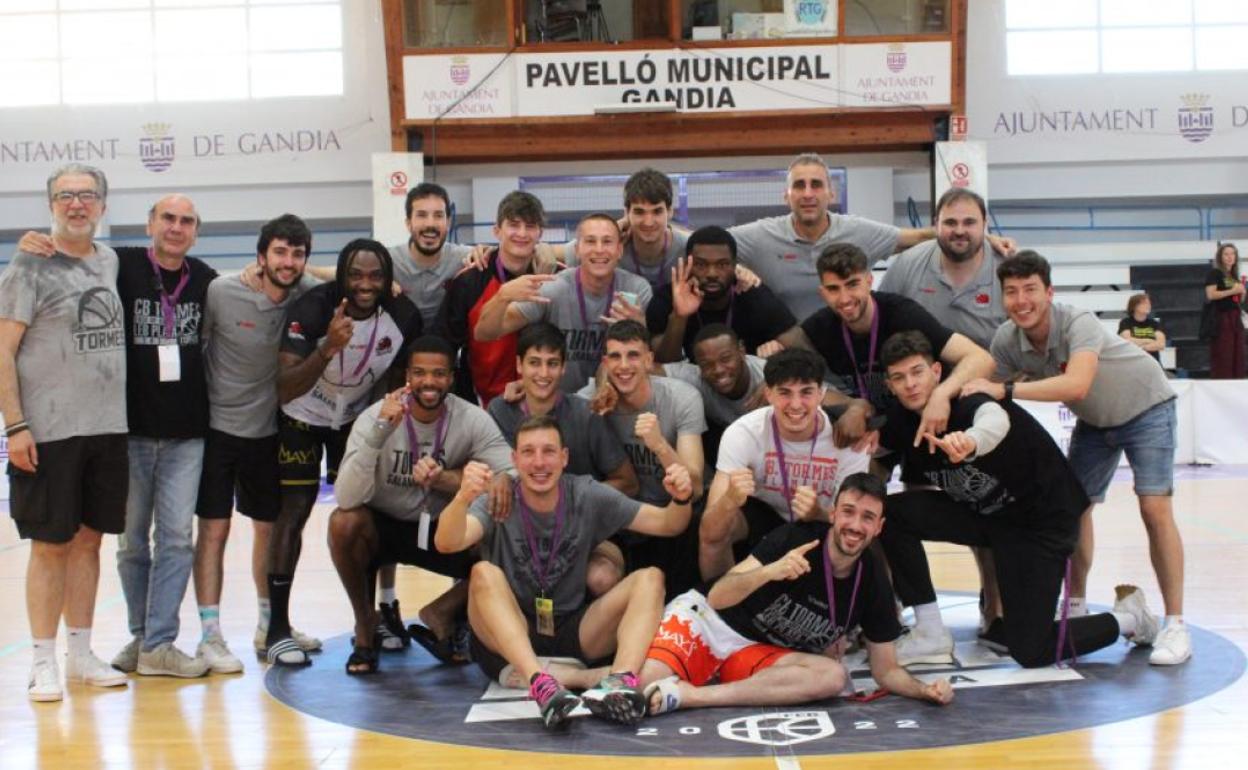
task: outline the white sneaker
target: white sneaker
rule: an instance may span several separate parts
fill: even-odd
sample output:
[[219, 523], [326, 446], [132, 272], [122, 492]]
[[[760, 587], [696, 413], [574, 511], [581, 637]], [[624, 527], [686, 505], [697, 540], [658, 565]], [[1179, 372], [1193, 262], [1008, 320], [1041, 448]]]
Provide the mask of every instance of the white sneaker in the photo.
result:
[[1136, 618], [1136, 632], [1128, 639], [1137, 646], [1147, 646], [1153, 644], [1159, 630], [1159, 620], [1147, 607], [1144, 594], [1141, 589], [1133, 585], [1123, 584], [1115, 587], [1115, 601], [1112, 612], [1130, 614]]
[[137, 673], [146, 676], [167, 676], [181, 678], [196, 678], [204, 676], [210, 671], [209, 663], [204, 659], [190, 657], [170, 643], [164, 643], [149, 651], [141, 651], [138, 658]]
[[897, 662], [904, 667], [913, 664], [953, 664], [954, 643], [951, 633], [946, 627], [937, 632], [920, 632], [917, 628], [899, 638], [895, 646]]
[[1153, 641], [1153, 648], [1149, 658], [1150, 665], [1177, 665], [1186, 662], [1192, 655], [1190, 633], [1184, 623], [1171, 623], [1164, 626]]
[[141, 650], [141, 637], [133, 637], [129, 643], [112, 659], [111, 666], [115, 669], [124, 673], [135, 673], [138, 663], [138, 657]]
[[32, 666], [28, 686], [28, 696], [31, 701], [40, 702], [53, 702], [62, 700], [63, 694], [58, 667], [54, 659], [35, 660]]
[[79, 681], [95, 687], [121, 687], [126, 685], [127, 679], [125, 674], [112, 668], [93, 653], [76, 656], [72, 655], [68, 656], [66, 678], [70, 681]]
[[[299, 648], [305, 652], [314, 652], [322, 649], [322, 643], [320, 639], [305, 634], [291, 627], [291, 638]], [[267, 654], [267, 628], [257, 627], [253, 640], [254, 650], [260, 655]]]
[[196, 657], [205, 661], [208, 665], [211, 672], [217, 674], [230, 674], [242, 672], [244, 667], [241, 661], [230, 650], [225, 640], [219, 637], [212, 637], [199, 643], [196, 652]]

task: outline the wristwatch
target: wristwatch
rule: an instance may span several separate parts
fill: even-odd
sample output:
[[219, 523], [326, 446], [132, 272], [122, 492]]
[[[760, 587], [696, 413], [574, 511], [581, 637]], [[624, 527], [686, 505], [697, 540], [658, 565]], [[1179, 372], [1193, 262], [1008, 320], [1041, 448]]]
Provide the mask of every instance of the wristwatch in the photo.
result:
[[1004, 383], [1003, 389], [1004, 389], [1003, 401], [1012, 401], [1014, 396], [1014, 387], [1015, 383], [1013, 381]]

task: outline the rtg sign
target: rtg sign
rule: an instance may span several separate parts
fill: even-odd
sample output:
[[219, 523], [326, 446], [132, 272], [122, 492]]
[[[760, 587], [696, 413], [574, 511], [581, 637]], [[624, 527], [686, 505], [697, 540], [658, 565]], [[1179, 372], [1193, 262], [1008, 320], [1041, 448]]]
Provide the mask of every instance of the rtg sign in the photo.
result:
[[598, 108], [626, 105], [663, 104], [688, 112], [807, 110], [855, 106], [938, 106], [950, 104], [950, 44], [945, 42], [784, 46], [544, 53], [523, 53], [504, 58], [496, 54], [439, 56], [421, 55], [404, 58], [407, 120], [593, 115]]

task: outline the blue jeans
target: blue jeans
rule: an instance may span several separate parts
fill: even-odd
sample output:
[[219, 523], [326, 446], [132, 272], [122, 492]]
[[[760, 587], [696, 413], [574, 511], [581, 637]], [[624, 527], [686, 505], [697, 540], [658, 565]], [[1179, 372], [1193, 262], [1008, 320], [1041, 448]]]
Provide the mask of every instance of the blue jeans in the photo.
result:
[[[129, 630], [133, 636], [142, 638], [142, 650], [149, 651], [161, 644], [175, 641], [179, 630], [179, 613], [193, 565], [194, 555], [192, 530], [203, 459], [203, 439], [157, 439], [131, 436], [128, 440], [129, 460], [129, 485], [125, 530], [120, 539], [118, 570], [127, 605]], [[150, 544], [154, 524], [154, 549]]]
[[1096, 428], [1079, 419], [1073, 431], [1068, 458], [1091, 502], [1102, 502], [1124, 450], [1134, 477], [1134, 490], [1137, 496], [1171, 496], [1173, 489], [1173, 476], [1177, 429], [1176, 400], [1172, 398], [1149, 408], [1122, 425], [1108, 428]]

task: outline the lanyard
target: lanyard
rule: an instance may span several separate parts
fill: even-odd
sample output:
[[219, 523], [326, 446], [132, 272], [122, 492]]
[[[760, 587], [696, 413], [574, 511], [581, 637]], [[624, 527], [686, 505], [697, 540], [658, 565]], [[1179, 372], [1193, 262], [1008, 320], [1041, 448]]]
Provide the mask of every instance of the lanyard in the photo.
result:
[[[831, 630], [835, 633], [838, 627], [836, 616], [836, 604], [834, 590], [834, 577], [828, 549], [829, 542], [833, 535], [830, 528], [822, 546], [823, 562], [825, 574], [825, 584], [827, 595]], [[861, 579], [863, 566], [860, 558], [857, 564], [845, 626], [847, 628], [852, 619]], [[835, 641], [839, 634], [831, 640]]]
[[502, 261], [501, 252], [496, 251], [495, 262], [495, 270], [499, 283], [502, 284], [507, 282], [507, 274]]
[[[432, 450], [430, 455], [435, 461], [442, 462], [438, 457], [442, 452], [443, 446], [449, 426], [448, 419], [449, 409], [444, 407], [434, 429], [434, 438], [432, 444]], [[422, 445], [415, 431], [414, 421], [408, 411], [405, 415], [404, 422], [414, 463], [415, 460], [422, 456], [421, 451]]]
[[[854, 369], [858, 390], [858, 397], [871, 400], [867, 388], [866, 380], [860, 370], [856, 357], [848, 326], [842, 320], [841, 329], [845, 347]], [[869, 338], [869, 345], [867, 369], [867, 377], [871, 375], [876, 357], [876, 347], [878, 336], [880, 310], [877, 303], [873, 309]], [[875, 303], [874, 297], [869, 297], [870, 302]]]
[[663, 284], [663, 270], [666, 263], [667, 252], [670, 247], [671, 231], [670, 226], [664, 231], [664, 240], [660, 255], [660, 260], [657, 273], [653, 278], [646, 272], [638, 258], [635, 247], [630, 250], [630, 257], [636, 273], [647, 280], [653, 286], [658, 286]]
[[[776, 451], [783, 487], [784, 497], [789, 508], [789, 522], [795, 519], [792, 511], [792, 494], [783, 445], [777, 420], [773, 410], [771, 422], [774, 446]], [[817, 412], [814, 429], [812, 433], [810, 453], [808, 459], [808, 473], [813, 465], [813, 458], [820, 428], [820, 420]]]
[[[585, 309], [585, 289], [580, 283], [580, 269], [578, 266], [574, 281], [577, 282], [577, 304], [580, 309], [580, 326], [585, 329], [589, 329], [589, 314]], [[603, 312], [604, 316], [608, 316], [612, 310], [612, 303], [615, 302], [615, 276], [612, 272], [612, 285], [607, 292], [607, 312]], [[603, 342], [608, 342], [604, 337]]]
[[[366, 348], [363, 357], [351, 373], [352, 380], [359, 376], [366, 368], [373, 352], [376, 341], [381, 312], [379, 308], [374, 314], [374, 322]], [[344, 368], [344, 361], [346, 353], [349, 348], [349, 344], [348, 347], [343, 349], [339, 354], [338, 360], [339, 366], [339, 382], [345, 383]]]
[[563, 484], [560, 482], [555, 515], [555, 522], [550, 545], [550, 549], [544, 562], [538, 556], [537, 540], [532, 520], [532, 514], [525, 503], [520, 488], [516, 490], [517, 507], [530, 550], [531, 558], [540, 593], [544, 597], [547, 591], [547, 579], [560, 543], [565, 513], [565, 500]]
[[[562, 401], [562, 393], [557, 391], [554, 403], [550, 411], [551, 414], [556, 414], [559, 407]], [[531, 416], [526, 397], [521, 399], [520, 404], [520, 410], [524, 417]]]
[[174, 333], [176, 322], [176, 308], [178, 300], [189, 281], [189, 267], [184, 258], [181, 268], [181, 275], [172, 294], [166, 292], [160, 266], [155, 257], [154, 251], [150, 246], [147, 250], [147, 256], [155, 274], [155, 283], [160, 295], [164, 331], [163, 338], [177, 340]]

